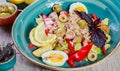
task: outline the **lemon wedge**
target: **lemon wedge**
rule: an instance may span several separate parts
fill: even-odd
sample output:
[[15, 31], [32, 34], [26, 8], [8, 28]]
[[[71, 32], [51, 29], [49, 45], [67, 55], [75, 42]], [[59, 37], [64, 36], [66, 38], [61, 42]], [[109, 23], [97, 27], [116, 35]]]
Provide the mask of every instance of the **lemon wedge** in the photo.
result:
[[34, 37], [34, 32], [36, 28], [33, 28], [30, 33], [29, 36], [31, 43], [38, 47], [45, 46], [49, 45], [47, 44], [42, 44], [36, 41]]
[[9, 0], [9, 2], [16, 4], [20, 4], [24, 2], [24, 0]]
[[30, 4], [34, 2], [36, 0], [25, 0], [26, 5], [27, 4]]
[[44, 23], [39, 24], [36, 28], [35, 33], [35, 40], [40, 43], [43, 44], [43, 43], [46, 44], [52, 43], [56, 40], [57, 36], [54, 34], [49, 34], [48, 37], [45, 33], [45, 27]]

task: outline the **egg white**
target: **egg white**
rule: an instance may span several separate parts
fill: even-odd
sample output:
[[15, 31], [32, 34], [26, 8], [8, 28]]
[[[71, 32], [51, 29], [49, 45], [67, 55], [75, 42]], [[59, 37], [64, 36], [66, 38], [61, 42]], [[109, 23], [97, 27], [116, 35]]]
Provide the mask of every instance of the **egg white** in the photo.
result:
[[[43, 54], [42, 54], [41, 58], [42, 57], [43, 62], [49, 65], [54, 66], [60, 66], [64, 65], [64, 64], [68, 59], [68, 57], [66, 53], [62, 51], [58, 51], [52, 50], [53, 51], [49, 51]], [[61, 62], [51, 62], [49, 58], [46, 57], [49, 57], [51, 53], [54, 54], [54, 53], [59, 54], [61, 54], [63, 57], [63, 61]]]
[[75, 9], [76, 8], [80, 6], [84, 7], [86, 11], [87, 14], [88, 12], [87, 7], [83, 4], [79, 2], [77, 2], [70, 5], [69, 13], [73, 13], [73, 12]]

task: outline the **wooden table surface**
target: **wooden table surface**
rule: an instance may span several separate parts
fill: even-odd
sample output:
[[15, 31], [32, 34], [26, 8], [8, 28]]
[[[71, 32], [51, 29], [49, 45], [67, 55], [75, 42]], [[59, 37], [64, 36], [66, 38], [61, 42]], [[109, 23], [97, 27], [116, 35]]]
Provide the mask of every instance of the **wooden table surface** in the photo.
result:
[[[119, 71], [120, 69], [120, 49], [117, 50], [117, 51], [104, 62], [99, 64], [92, 68], [81, 70], [78, 71]], [[9, 70], [12, 71], [54, 71], [52, 70], [46, 69], [38, 66], [31, 62], [22, 55], [16, 50], [17, 52], [16, 57], [17, 55], [17, 60], [15, 65], [13, 69]], [[3, 43], [5, 43], [12, 42], [11, 33], [11, 27], [0, 27], [0, 44]]]

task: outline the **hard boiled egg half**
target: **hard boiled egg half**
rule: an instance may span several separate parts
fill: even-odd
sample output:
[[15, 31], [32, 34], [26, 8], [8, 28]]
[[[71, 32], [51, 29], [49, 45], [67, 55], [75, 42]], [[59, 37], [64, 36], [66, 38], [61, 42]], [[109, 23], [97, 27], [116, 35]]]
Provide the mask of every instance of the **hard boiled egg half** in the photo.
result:
[[83, 4], [79, 2], [77, 2], [70, 5], [69, 13], [73, 13], [75, 11], [80, 11], [88, 13], [87, 7]]
[[45, 53], [41, 55], [43, 56], [41, 56], [44, 63], [48, 64], [49, 65], [56, 66], [60, 66], [64, 65], [64, 64], [68, 59], [68, 57], [66, 53], [62, 51], [61, 51], [52, 50], [52, 51], [45, 52]]

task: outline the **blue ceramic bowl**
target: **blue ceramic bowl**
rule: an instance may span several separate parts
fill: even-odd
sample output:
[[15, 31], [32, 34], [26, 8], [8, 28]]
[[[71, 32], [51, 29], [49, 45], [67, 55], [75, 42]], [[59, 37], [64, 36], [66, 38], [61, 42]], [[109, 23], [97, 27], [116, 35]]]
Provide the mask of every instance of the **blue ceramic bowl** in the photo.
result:
[[[103, 61], [111, 55], [117, 50], [119, 44], [120, 38], [120, 8], [119, 10], [120, 1], [116, 0], [38, 0], [38, 1], [28, 7], [24, 10], [22, 12], [17, 19], [14, 24], [12, 31], [12, 35], [14, 42], [15, 43], [18, 50], [27, 58], [31, 61], [40, 66], [56, 70], [68, 70], [66, 69], [72, 70], [76, 70], [91, 67]], [[35, 23], [35, 18], [36, 18], [41, 14], [43, 13], [48, 15], [51, 11], [52, 12], [51, 6], [53, 6], [55, 4], [62, 4], [63, 10], [68, 10], [68, 9], [70, 5], [71, 4], [75, 2], [81, 2], [85, 4], [88, 9], [89, 14], [94, 13], [102, 19], [106, 18], [106, 17], [110, 19], [110, 23], [109, 26], [111, 30], [111, 32], [110, 34], [112, 38], [110, 43], [111, 45], [111, 46], [107, 51], [108, 56], [100, 55], [98, 56], [98, 60], [95, 62], [85, 62], [87, 61], [76, 62], [76, 66], [75, 68], [71, 68], [67, 63], [67, 61], [63, 66], [57, 67], [55, 67], [44, 64], [40, 58], [36, 58], [36, 57], [32, 55], [32, 51], [35, 49], [29, 49], [28, 47], [30, 43], [29, 36], [30, 31], [33, 27], [37, 26], [36, 21]]]
[[[25, 3], [21, 3], [23, 4], [16, 4], [16, 6], [17, 6], [19, 11], [21, 11], [27, 7], [29, 5]], [[7, 0], [5, 1], [9, 2], [11, 1]]]
[[16, 53], [14, 49], [14, 54], [12, 58], [9, 60], [3, 63], [0, 63], [0, 71], [8, 71], [13, 68], [16, 62]]

